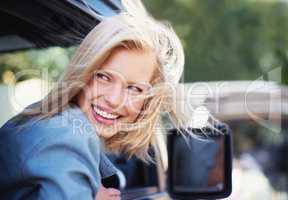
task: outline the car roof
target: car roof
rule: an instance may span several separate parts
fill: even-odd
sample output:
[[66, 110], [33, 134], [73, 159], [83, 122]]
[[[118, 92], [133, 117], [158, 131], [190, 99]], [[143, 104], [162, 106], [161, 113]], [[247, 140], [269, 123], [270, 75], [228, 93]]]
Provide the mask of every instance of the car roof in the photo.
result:
[[53, 46], [64, 46], [62, 47], [77, 45], [90, 30], [101, 21], [102, 17], [114, 15], [123, 9], [119, 0], [62, 0], [64, 1], [54, 0], [45, 1], [39, 0], [27, 0], [23, 1], [11, 0], [2, 0], [0, 3], [0, 18], [1, 22], [0, 33], [0, 52], [6, 52], [30, 48], [41, 48]]

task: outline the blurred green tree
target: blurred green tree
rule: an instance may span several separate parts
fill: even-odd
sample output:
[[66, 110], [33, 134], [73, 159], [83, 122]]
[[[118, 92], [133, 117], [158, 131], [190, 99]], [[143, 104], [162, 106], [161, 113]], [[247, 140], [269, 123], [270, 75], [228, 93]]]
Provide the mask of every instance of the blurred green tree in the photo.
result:
[[145, 0], [144, 2], [153, 15], [161, 19], [168, 19], [171, 23], [181, 38], [184, 45], [186, 57], [185, 63], [185, 81], [228, 80], [253, 80], [262, 77], [267, 78], [266, 74], [271, 70], [278, 67], [282, 67], [282, 78], [280, 75], [276, 81], [287, 84], [288, 76], [288, 59], [287, 55], [288, 43], [288, 3], [278, 1], [220, 0], [159, 0], [155, 1], [151, 0]]
[[[39, 78], [46, 79], [50, 81], [56, 81], [61, 75], [65, 68], [68, 64], [72, 52], [74, 51], [75, 47], [68, 48], [52, 47], [51, 48], [41, 49], [34, 49], [9, 53], [5, 53], [0, 55], [0, 79], [5, 72], [9, 71], [13, 72], [16, 77], [17, 82], [25, 80], [31, 78]], [[2, 79], [3, 82], [3, 76]]]

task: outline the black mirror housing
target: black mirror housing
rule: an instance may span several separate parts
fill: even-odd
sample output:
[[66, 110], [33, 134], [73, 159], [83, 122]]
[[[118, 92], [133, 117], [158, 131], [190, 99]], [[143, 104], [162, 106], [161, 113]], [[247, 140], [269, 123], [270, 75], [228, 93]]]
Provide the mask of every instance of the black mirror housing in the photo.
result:
[[[194, 129], [192, 128], [187, 131], [195, 133], [195, 137], [190, 137], [184, 138], [177, 129], [170, 130], [167, 138], [168, 152], [168, 191], [170, 196], [174, 199], [184, 199], [182, 200], [201, 199], [226, 198], [231, 194], [232, 190], [232, 139], [230, 127], [223, 123], [219, 123], [212, 128]], [[186, 134], [185, 131], [181, 130]]]

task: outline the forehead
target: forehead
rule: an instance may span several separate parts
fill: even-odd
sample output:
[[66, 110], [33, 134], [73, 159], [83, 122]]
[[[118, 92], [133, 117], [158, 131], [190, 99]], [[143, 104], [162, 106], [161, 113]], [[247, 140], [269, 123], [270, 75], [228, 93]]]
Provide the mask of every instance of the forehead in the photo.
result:
[[145, 82], [149, 83], [157, 66], [156, 56], [154, 52], [151, 50], [129, 49], [124, 48], [120, 47], [113, 50], [110, 55], [100, 67], [103, 70], [108, 70], [116, 73], [122, 75], [123, 78], [128, 82], [136, 83], [141, 82]]

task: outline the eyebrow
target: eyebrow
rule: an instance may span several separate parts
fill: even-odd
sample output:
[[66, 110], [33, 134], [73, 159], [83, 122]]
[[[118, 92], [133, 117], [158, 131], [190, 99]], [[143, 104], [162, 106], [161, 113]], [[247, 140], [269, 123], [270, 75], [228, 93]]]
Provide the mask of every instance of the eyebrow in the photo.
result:
[[152, 85], [148, 82], [139, 82], [127, 81], [127, 84], [133, 84], [146, 85], [150, 87], [152, 87]]

